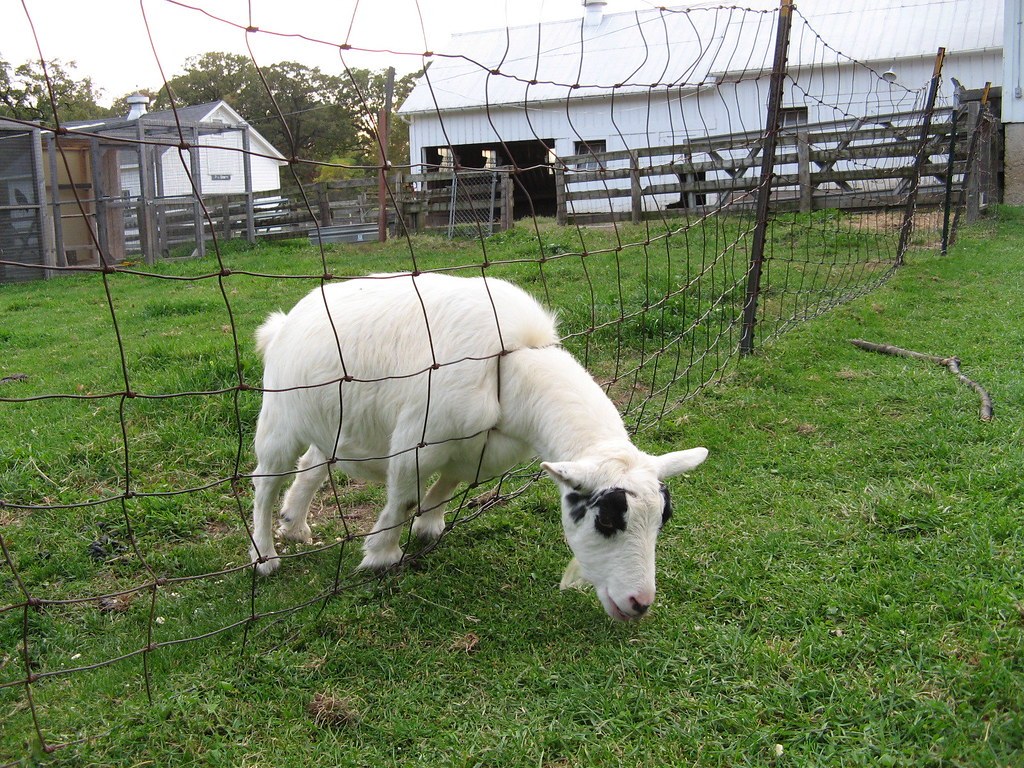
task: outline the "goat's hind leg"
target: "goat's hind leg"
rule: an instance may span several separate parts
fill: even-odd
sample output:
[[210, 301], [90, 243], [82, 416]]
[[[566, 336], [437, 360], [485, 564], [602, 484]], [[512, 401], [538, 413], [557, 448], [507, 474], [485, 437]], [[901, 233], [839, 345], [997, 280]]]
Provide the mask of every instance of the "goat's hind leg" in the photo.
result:
[[294, 481], [286, 493], [282, 507], [279, 531], [283, 538], [310, 544], [312, 540], [312, 533], [308, 521], [308, 514], [313, 497], [326, 480], [328, 472], [327, 460], [324, 454], [315, 446], [311, 446], [299, 460]]
[[285, 479], [284, 473], [289, 467], [261, 461], [254, 472], [253, 481], [255, 494], [252, 536], [252, 544], [250, 548], [250, 558], [256, 565], [257, 572], [264, 576], [271, 574], [279, 568], [280, 564], [274, 544], [273, 529], [273, 512]]
[[255, 446], [258, 463], [253, 475], [254, 495], [254, 506], [252, 536], [250, 551], [251, 560], [256, 563], [256, 570], [261, 575], [269, 575], [278, 569], [280, 564], [274, 542], [273, 527], [273, 515], [282, 487], [295, 465], [296, 458], [302, 448], [291, 434], [277, 428], [274, 419], [275, 411], [269, 407], [266, 398], [256, 432]]

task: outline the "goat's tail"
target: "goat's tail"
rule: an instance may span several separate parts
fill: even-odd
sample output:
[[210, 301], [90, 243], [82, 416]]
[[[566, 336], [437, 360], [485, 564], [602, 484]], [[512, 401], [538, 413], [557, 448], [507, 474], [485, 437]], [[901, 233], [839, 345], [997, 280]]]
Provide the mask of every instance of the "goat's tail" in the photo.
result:
[[258, 329], [255, 334], [257, 350], [264, 356], [269, 345], [278, 334], [286, 319], [286, 313], [279, 311], [275, 311], [268, 318]]

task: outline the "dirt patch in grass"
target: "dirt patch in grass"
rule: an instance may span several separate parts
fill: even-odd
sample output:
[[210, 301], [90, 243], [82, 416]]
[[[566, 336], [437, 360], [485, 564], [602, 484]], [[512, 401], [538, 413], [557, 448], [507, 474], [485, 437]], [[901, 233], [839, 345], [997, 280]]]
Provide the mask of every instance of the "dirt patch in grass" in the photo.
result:
[[324, 693], [316, 693], [311, 701], [307, 706], [307, 711], [317, 726], [321, 728], [337, 729], [359, 723], [359, 715], [348, 699]]
[[359, 497], [365, 496], [367, 485], [360, 481], [350, 481], [346, 484], [337, 484], [337, 498], [329, 482], [315, 495], [311, 504], [308, 519], [311, 526], [321, 527], [345, 525], [350, 533], [356, 535], [366, 534], [371, 530], [379, 512], [379, 504]]

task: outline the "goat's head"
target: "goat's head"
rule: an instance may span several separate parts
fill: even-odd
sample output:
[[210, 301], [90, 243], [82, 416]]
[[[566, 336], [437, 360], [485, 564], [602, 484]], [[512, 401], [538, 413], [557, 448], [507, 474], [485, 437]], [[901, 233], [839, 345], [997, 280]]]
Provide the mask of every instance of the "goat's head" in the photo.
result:
[[555, 481], [561, 492], [563, 525], [566, 539], [574, 555], [562, 581], [563, 588], [586, 582], [593, 585], [606, 612], [615, 620], [631, 620], [644, 616], [655, 598], [655, 547], [658, 533], [673, 512], [668, 491], [662, 480], [698, 467], [708, 457], [706, 448], [694, 448], [657, 457], [642, 454], [629, 460], [586, 460], [567, 462], [545, 462], [541, 466]]

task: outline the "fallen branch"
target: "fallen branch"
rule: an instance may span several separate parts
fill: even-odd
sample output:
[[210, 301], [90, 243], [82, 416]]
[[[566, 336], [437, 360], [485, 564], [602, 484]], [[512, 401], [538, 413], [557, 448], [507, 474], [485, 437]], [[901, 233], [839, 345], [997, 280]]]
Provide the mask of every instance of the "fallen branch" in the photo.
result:
[[859, 348], [869, 351], [930, 362], [944, 367], [957, 377], [960, 382], [972, 388], [981, 397], [981, 403], [979, 416], [982, 421], [991, 421], [993, 417], [993, 407], [991, 398], [987, 391], [976, 382], [962, 374], [959, 367], [960, 359], [955, 356], [944, 357], [925, 354], [886, 344], [878, 344], [858, 339], [852, 339], [851, 343]]

